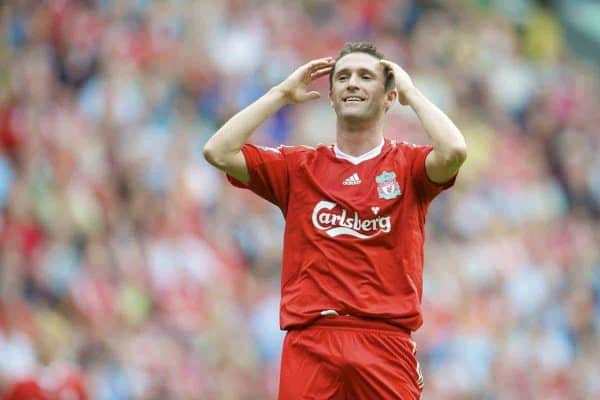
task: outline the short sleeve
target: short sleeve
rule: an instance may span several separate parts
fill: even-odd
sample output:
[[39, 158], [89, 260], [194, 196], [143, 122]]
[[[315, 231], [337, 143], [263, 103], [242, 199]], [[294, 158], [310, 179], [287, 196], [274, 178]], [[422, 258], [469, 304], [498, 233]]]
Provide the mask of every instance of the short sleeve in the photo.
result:
[[453, 176], [449, 181], [440, 184], [432, 181], [427, 175], [425, 165], [426, 157], [433, 148], [432, 146], [418, 146], [408, 145], [407, 148], [410, 153], [412, 161], [411, 173], [415, 186], [415, 188], [420, 198], [427, 203], [432, 201], [438, 194], [454, 185], [457, 175]]
[[280, 148], [276, 148], [257, 146], [249, 144], [245, 144], [242, 149], [250, 177], [250, 181], [246, 184], [227, 174], [227, 179], [233, 186], [250, 190], [270, 202], [276, 205], [286, 214], [289, 188], [289, 181], [288, 168], [285, 155]]

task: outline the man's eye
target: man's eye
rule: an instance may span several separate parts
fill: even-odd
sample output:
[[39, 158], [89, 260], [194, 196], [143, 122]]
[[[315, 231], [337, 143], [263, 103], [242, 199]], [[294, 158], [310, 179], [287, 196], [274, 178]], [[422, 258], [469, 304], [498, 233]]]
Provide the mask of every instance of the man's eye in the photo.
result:
[[347, 78], [344, 74], [343, 76], [339, 76], [338, 79], [339, 80], [341, 81], [346, 79]]
[[371, 78], [371, 76], [369, 75], [363, 75], [363, 79], [370, 80]]

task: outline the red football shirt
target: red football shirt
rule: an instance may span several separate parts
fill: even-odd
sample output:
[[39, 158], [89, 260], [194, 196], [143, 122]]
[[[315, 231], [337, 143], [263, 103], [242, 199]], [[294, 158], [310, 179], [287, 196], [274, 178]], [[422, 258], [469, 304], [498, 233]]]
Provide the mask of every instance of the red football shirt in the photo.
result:
[[359, 157], [346, 156], [334, 146], [321, 145], [315, 148], [300, 146], [261, 147], [247, 144], [242, 149], [251, 179], [247, 185], [228, 177], [235, 186], [249, 189], [279, 207], [286, 218], [281, 285], [280, 327], [286, 329], [304, 326], [319, 318], [324, 310], [334, 310], [338, 313], [380, 319], [414, 331], [422, 325], [421, 311], [424, 227], [428, 205], [441, 191], [453, 185], [455, 178], [442, 185], [434, 184], [425, 173], [425, 157], [432, 148], [386, 140], [380, 146]]

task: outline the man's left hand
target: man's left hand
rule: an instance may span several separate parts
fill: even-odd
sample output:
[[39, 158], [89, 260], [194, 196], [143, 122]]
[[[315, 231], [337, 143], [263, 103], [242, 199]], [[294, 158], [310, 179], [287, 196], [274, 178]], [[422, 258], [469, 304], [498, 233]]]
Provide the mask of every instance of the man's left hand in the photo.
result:
[[387, 60], [379, 60], [394, 77], [396, 89], [398, 93], [398, 98], [399, 102], [403, 105], [408, 105], [408, 100], [407, 95], [414, 87], [412, 80], [405, 70], [395, 63]]

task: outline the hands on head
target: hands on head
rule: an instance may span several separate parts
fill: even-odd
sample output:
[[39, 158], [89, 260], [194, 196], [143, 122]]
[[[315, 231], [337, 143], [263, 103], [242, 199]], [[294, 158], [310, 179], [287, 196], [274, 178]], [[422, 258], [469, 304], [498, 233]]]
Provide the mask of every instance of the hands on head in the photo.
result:
[[407, 93], [415, 87], [412, 80], [406, 71], [397, 64], [387, 60], [383, 59], [379, 62], [386, 68], [387, 72], [393, 75], [395, 83], [395, 87], [398, 93], [398, 101], [403, 105], [408, 105]]
[[328, 75], [335, 64], [335, 59], [331, 57], [324, 58], [313, 60], [303, 65], [294, 71], [290, 76], [277, 86], [285, 97], [288, 103], [297, 104], [312, 100], [318, 99], [321, 94], [317, 91], [309, 91], [308, 85], [315, 80], [323, 76]]
[[[308, 86], [315, 80], [330, 73], [335, 64], [336, 60], [331, 57], [323, 58], [312, 60], [296, 69], [290, 76], [277, 86], [277, 89], [281, 91], [288, 103], [297, 104], [320, 98], [320, 93], [317, 91], [310, 91]], [[395, 88], [398, 93], [398, 101], [403, 105], [407, 105], [408, 101], [406, 96], [409, 91], [415, 87], [409, 75], [396, 63], [383, 59], [379, 61], [385, 68], [385, 72], [393, 75], [395, 83]]]

